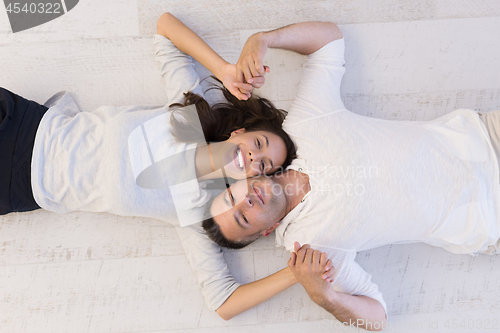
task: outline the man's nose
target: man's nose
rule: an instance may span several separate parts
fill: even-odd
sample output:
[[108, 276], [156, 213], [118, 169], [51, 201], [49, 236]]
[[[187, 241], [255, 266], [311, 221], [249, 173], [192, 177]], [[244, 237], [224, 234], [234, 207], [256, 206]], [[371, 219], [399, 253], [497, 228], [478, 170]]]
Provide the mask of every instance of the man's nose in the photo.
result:
[[253, 199], [251, 198], [250, 194], [247, 194], [244, 199], [245, 205], [246, 206], [249, 208], [253, 207], [254, 203]]

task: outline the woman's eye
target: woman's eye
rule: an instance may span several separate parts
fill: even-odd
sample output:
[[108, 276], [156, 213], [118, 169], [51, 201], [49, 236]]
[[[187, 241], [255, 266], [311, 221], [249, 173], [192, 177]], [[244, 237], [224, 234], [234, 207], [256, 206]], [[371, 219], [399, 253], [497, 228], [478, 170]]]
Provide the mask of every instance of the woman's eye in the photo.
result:
[[261, 165], [261, 171], [264, 171], [265, 167], [265, 164], [262, 160]]
[[257, 146], [260, 150], [261, 146], [260, 140], [258, 140], [257, 138]]
[[244, 215], [243, 216], [244, 221], [248, 224], [248, 221]]

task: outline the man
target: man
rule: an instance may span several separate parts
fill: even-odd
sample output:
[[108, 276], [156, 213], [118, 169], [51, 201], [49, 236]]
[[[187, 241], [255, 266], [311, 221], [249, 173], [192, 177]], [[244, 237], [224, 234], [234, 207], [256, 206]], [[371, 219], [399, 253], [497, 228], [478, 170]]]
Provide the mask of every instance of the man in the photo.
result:
[[[214, 199], [210, 209], [212, 219], [204, 221], [203, 226], [210, 238], [222, 246], [237, 248], [243, 247], [262, 235], [267, 236], [275, 229], [277, 245], [294, 252], [288, 265], [297, 279], [305, 288], [313, 300], [343, 322], [353, 322], [366, 329], [382, 329], [386, 318], [386, 306], [381, 294], [369, 275], [354, 260], [357, 252], [393, 243], [423, 242], [444, 248], [453, 253], [495, 253], [500, 235], [499, 208], [500, 201], [499, 170], [496, 155], [497, 143], [491, 140], [487, 129], [495, 131], [490, 121], [493, 117], [481, 118], [472, 110], [458, 110], [428, 122], [391, 121], [360, 116], [346, 110], [341, 100], [339, 89], [344, 70], [344, 43], [339, 29], [334, 24], [320, 25], [296, 24], [272, 32], [256, 34], [249, 39], [238, 62], [239, 77], [247, 80], [263, 73], [262, 60], [268, 46], [309, 54], [297, 94], [283, 126], [296, 142], [298, 157], [283, 174], [238, 182]], [[313, 248], [327, 253], [336, 270], [334, 283], [328, 283], [319, 278], [317, 268], [319, 259], [307, 246], [297, 251], [297, 242], [310, 244]]]

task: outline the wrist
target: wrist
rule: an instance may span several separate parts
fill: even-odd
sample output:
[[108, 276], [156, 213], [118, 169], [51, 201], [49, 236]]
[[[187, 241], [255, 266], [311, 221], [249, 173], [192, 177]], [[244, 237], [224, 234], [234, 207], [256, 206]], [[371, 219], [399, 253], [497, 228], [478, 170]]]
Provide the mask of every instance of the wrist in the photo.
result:
[[215, 67], [213, 72], [212, 73], [221, 81], [223, 81], [224, 75], [224, 74], [228, 69], [228, 68], [231, 64], [223, 59], [221, 58], [218, 65]]
[[335, 306], [338, 302], [339, 297], [339, 293], [334, 290], [332, 289], [334, 288], [329, 288], [328, 292], [326, 293], [322, 293], [318, 295], [312, 296], [311, 297], [317, 304], [325, 308], [328, 306]]
[[266, 50], [269, 47], [271, 47], [273, 38], [273, 31], [269, 31], [271, 32], [259, 32], [251, 36], [257, 41], [258, 46], [259, 45], [263, 45]]
[[289, 267], [286, 267], [285, 269], [286, 275], [288, 279], [288, 280], [291, 284], [292, 285], [298, 282], [298, 281], [292, 271]]

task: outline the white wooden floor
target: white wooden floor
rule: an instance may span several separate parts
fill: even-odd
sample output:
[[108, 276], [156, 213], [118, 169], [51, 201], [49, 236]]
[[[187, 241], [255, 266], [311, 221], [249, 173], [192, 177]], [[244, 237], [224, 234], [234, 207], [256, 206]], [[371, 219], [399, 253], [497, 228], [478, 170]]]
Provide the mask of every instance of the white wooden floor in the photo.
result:
[[[335, 0], [281, 1], [81, 0], [74, 9], [56, 20], [25, 32], [11, 34], [5, 10], [0, 7], [0, 86], [42, 103], [59, 90], [70, 90], [82, 109], [91, 110], [101, 105], [161, 105], [166, 102], [163, 87], [153, 55], [152, 38], [158, 17], [165, 11], [171, 11], [208, 41], [212, 47], [230, 61], [237, 61], [240, 49], [241, 30], [271, 28], [306, 20], [332, 20], [340, 25], [346, 41], [347, 70], [342, 87], [342, 95], [348, 108], [360, 114], [389, 119], [427, 120], [459, 108], [471, 108], [483, 112], [500, 109], [500, 2], [496, 0]], [[73, 213], [62, 216], [38, 210], [30, 213], [13, 214], [0, 218], [0, 333], [108, 332], [117, 333], [213, 332], [322, 332], [337, 331], [338, 324], [330, 315], [310, 301], [302, 287], [297, 285], [259, 306], [226, 323], [206, 307], [174, 230], [160, 221], [132, 217], [126, 218], [105, 214]], [[359, 254], [358, 260], [380, 286], [389, 307], [390, 332], [500, 332], [500, 257], [453, 255], [441, 249], [417, 244], [388, 246]], [[225, 252], [232, 272], [242, 283], [255, 280], [286, 266], [288, 255], [283, 249], [276, 249], [271, 238], [256, 242], [245, 250]], [[290, 63], [280, 70], [280, 63], [273, 63], [267, 86], [262, 92], [283, 107], [288, 106], [296, 84], [279, 85], [294, 76]], [[206, 75], [206, 69], [196, 66], [201, 75]]]

